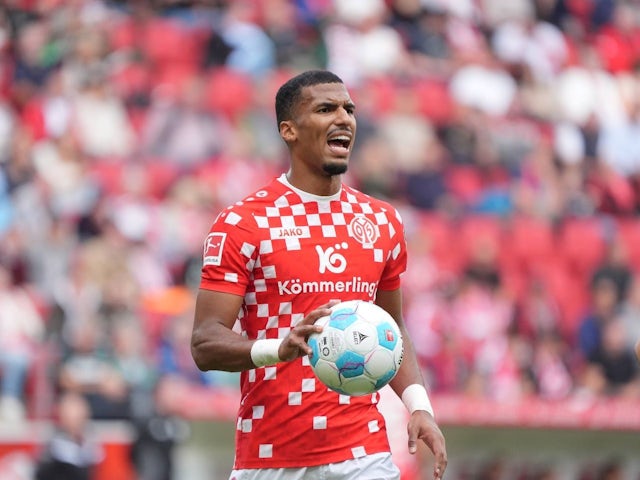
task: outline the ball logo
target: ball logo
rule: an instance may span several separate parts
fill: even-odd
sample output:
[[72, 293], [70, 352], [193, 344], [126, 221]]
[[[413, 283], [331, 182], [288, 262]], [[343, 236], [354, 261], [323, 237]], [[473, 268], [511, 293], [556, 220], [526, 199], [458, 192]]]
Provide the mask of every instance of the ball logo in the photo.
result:
[[330, 332], [329, 335], [323, 337], [320, 342], [320, 350], [322, 355], [326, 357], [330, 356], [336, 352], [342, 351], [344, 347], [344, 342], [341, 336], [335, 332]]
[[363, 340], [367, 339], [368, 337], [367, 335], [358, 331], [354, 331], [353, 334], [353, 343], [356, 345], [360, 344]]
[[392, 330], [387, 330], [389, 329], [385, 330], [385, 334], [386, 340], [390, 342], [394, 341], [394, 334]]
[[341, 273], [345, 271], [347, 264], [346, 258], [341, 254], [336, 252], [339, 250], [348, 248], [348, 244], [345, 242], [335, 245], [334, 247], [330, 247], [325, 250], [320, 246], [316, 244], [316, 252], [318, 253], [319, 261], [319, 273], [324, 273], [327, 271], [334, 273]]
[[329, 356], [331, 352], [330, 349], [327, 344], [328, 342], [327, 338], [326, 337], [321, 339], [321, 347], [322, 353], [325, 357]]
[[348, 228], [350, 236], [366, 247], [372, 247], [373, 245], [379, 237], [379, 232], [377, 226], [370, 220], [367, 217], [360, 215], [354, 217], [350, 223]]

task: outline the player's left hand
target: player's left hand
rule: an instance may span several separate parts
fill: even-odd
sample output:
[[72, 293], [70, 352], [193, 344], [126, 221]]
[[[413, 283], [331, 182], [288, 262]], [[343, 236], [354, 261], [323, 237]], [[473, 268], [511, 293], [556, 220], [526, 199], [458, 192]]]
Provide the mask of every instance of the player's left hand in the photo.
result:
[[330, 302], [308, 313], [302, 321], [297, 324], [283, 340], [279, 348], [279, 358], [283, 361], [290, 361], [302, 356], [312, 354], [312, 348], [307, 344], [309, 336], [313, 333], [320, 333], [323, 327], [314, 323], [322, 317], [330, 315], [332, 306], [338, 303], [337, 301], [330, 301]]
[[427, 411], [417, 410], [411, 416], [407, 427], [408, 435], [408, 449], [411, 454], [417, 453], [417, 440], [420, 439], [427, 445], [434, 455], [434, 467], [433, 476], [434, 480], [438, 480], [442, 479], [448, 462], [444, 435], [443, 435], [434, 418]]

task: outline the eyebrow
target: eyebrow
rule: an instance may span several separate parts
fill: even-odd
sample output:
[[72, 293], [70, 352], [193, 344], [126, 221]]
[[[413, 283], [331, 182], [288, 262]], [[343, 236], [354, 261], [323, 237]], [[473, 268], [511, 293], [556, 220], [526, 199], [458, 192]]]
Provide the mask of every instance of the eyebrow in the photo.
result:
[[316, 108], [327, 107], [332, 107], [341, 106], [341, 105], [347, 108], [355, 109], [356, 105], [352, 102], [350, 101], [346, 102], [338, 101], [324, 101], [316, 105]]

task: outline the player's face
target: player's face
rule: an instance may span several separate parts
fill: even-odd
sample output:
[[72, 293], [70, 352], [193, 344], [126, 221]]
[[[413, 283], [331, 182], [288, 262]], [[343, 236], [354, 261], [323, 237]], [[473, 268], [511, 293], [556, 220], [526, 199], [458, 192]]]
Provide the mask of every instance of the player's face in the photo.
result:
[[345, 86], [340, 83], [330, 83], [304, 87], [302, 94], [302, 99], [296, 109], [294, 117], [290, 123], [288, 134], [292, 135], [290, 143], [295, 160], [304, 162], [309, 170], [328, 176], [338, 175], [346, 172], [355, 137], [356, 127], [356, 122], [354, 114], [355, 107]]

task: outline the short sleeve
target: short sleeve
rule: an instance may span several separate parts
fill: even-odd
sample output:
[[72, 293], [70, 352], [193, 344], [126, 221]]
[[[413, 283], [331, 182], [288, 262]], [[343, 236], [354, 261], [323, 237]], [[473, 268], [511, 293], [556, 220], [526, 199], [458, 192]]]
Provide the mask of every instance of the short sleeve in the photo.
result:
[[401, 274], [405, 272], [407, 267], [407, 248], [403, 222], [399, 213], [396, 209], [392, 209], [389, 220], [389, 231], [391, 247], [388, 259], [378, 286], [379, 290], [395, 290], [399, 288], [401, 284]]
[[204, 242], [200, 288], [205, 289], [235, 294], [243, 296], [246, 292], [257, 253], [255, 245], [255, 229], [251, 227], [252, 215], [247, 215], [248, 219], [243, 217], [242, 212], [229, 209], [221, 213], [214, 222]]

